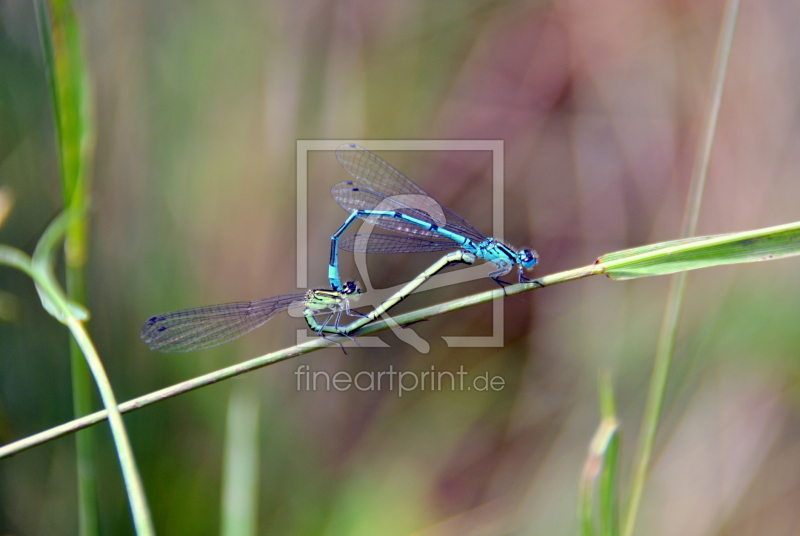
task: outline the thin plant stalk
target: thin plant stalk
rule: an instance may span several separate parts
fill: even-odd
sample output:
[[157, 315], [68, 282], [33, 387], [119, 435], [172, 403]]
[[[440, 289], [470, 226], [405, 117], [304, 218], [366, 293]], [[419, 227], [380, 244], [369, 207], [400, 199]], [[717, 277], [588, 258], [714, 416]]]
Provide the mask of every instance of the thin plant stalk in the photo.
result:
[[600, 422], [590, 443], [579, 483], [578, 504], [578, 515], [581, 536], [617, 536], [619, 532], [618, 503], [618, 489], [617, 480], [620, 444], [619, 422], [616, 416], [614, 396], [610, 373], [604, 371], [600, 376], [599, 382]]
[[[85, 64], [79, 23], [69, 0], [36, 0], [34, 4], [39, 25], [46, 74], [51, 96], [64, 204], [65, 209], [79, 215], [71, 221], [65, 243], [66, 292], [72, 302], [85, 303], [84, 269], [88, 248], [88, 222], [84, 208], [88, 204], [89, 186], [95, 142], [92, 102], [88, 70]], [[76, 445], [79, 517], [79, 535], [94, 536], [99, 532], [97, 495], [94, 466], [95, 439], [90, 431], [76, 435]], [[76, 416], [83, 415], [92, 410], [94, 394], [91, 374], [80, 349], [75, 341], [70, 339], [69, 345], [71, 364], [73, 411]]]
[[252, 383], [240, 383], [230, 396], [225, 437], [220, 532], [221, 536], [256, 536], [258, 532], [258, 506], [260, 469], [259, 464], [260, 431], [259, 424], [259, 409], [260, 399], [256, 390]]
[[[639, 247], [602, 256], [594, 264], [541, 277], [531, 282], [485, 292], [424, 308], [388, 319], [369, 324], [350, 334], [354, 337], [371, 334], [400, 325], [409, 325], [438, 315], [509, 296], [591, 276], [603, 274], [615, 280], [643, 277], [729, 264], [764, 261], [800, 255], [800, 222], [796, 222], [757, 230], [668, 242]], [[331, 334], [327, 339], [321, 338], [278, 351], [153, 392], [121, 405], [119, 409], [123, 413], [278, 362], [342, 342], [349, 338]], [[108, 413], [100, 411], [34, 435], [0, 447], [0, 458], [9, 456], [50, 440], [69, 434], [106, 419]], [[19, 268], [29, 274], [36, 274], [26, 254], [8, 246], [0, 245], [0, 263]], [[75, 309], [78, 305], [70, 302], [69, 306]], [[59, 290], [54, 284], [50, 292]]]
[[125, 485], [131, 507], [136, 533], [140, 536], [148, 536], [155, 535], [154, 529], [141, 478], [138, 472], [129, 439], [120, 413], [117, 407], [117, 402], [109, 381], [96, 350], [81, 321], [70, 315], [66, 319], [66, 323], [77, 343], [84, 355], [94, 377], [104, 405], [107, 411], [113, 437], [122, 469]]
[[[20, 269], [34, 280], [40, 293], [47, 302], [48, 310], [57, 314], [57, 318], [67, 326], [85, 357], [88, 365], [93, 375], [105, 407], [119, 459], [137, 536], [151, 536], [155, 534], [140, 475], [137, 468], [128, 436], [113, 391], [98, 354], [82, 322], [75, 315], [75, 308], [57, 284], [52, 273], [47, 273], [36, 261], [36, 257], [46, 257], [48, 248], [43, 246], [44, 252], [37, 251], [34, 261], [24, 252], [8, 246], [0, 245], [0, 264], [5, 264]], [[69, 218], [62, 214], [46, 231], [40, 243], [53, 241], [53, 236], [66, 227]]]
[[[277, 351], [188, 380], [173, 385], [144, 395], [118, 405], [119, 413], [125, 413], [273, 364], [347, 341], [349, 338], [331, 334], [325, 338], [321, 337], [292, 347]], [[364, 326], [350, 336], [362, 336], [374, 334], [391, 328], [394, 324], [407, 325], [450, 312], [509, 296], [603, 273], [603, 265], [589, 265], [584, 267], [565, 271], [542, 277], [531, 283], [513, 285], [505, 288], [505, 295], [502, 289], [492, 290], [395, 316], [390, 320], [380, 320]], [[13, 455], [51, 440], [68, 435], [108, 419], [108, 410], [101, 410], [0, 447], [0, 459]], [[12, 248], [0, 246], [0, 263], [12, 264], [4, 259], [4, 254], [7, 249], [25, 255]]]
[[[623, 529], [623, 536], [632, 536], [634, 530], [652, 454], [653, 447], [662, 409], [667, 382], [671, 365], [686, 282], [686, 272], [680, 272], [672, 276], [657, 347], [639, 439], [638, 452]], [[732, 43], [741, 0], [730, 0], [726, 3], [717, 47], [708, 106], [699, 141], [681, 232], [683, 238], [695, 235], [709, 166]]]

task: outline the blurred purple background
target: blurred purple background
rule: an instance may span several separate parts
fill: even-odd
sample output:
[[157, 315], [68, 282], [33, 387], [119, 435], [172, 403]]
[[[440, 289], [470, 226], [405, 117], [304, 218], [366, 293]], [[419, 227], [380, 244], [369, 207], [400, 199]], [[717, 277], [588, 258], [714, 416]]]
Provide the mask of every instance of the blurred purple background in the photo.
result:
[[[187, 356], [151, 353], [137, 338], [144, 319], [160, 311], [295, 292], [295, 148], [297, 139], [502, 139], [505, 144], [505, 239], [539, 250], [537, 276], [589, 264], [602, 253], [677, 237], [704, 110], [723, 3], [682, 1], [408, 1], [76, 2], [95, 86], [98, 141], [93, 184], [92, 249], [88, 270], [92, 333], [121, 401], [292, 344], [302, 321], [283, 315], [248, 337], [215, 349]], [[395, 535], [575, 534], [578, 477], [598, 419], [597, 378], [601, 368], [612, 371], [623, 433], [623, 490], [627, 481], [666, 295], [667, 277], [621, 282], [596, 277], [505, 299], [505, 347], [451, 350], [438, 335], [489, 335], [490, 304], [452, 313], [414, 326], [433, 346], [424, 356], [386, 334], [390, 349], [324, 349], [126, 416], [159, 534], [218, 534], [226, 413], [231, 391], [257, 393], [259, 413], [258, 526], [261, 534]], [[796, 509], [800, 494], [800, 352], [798, 260], [701, 270], [690, 275], [665, 410], [637, 533], [653, 535], [780, 535], [800, 532]], [[799, 220], [800, 3], [771, 0], [741, 6], [698, 233], [714, 235]], [[0, 232], [0, 241], [29, 251], [61, 204], [51, 112], [34, 13], [29, 2], [0, 3], [0, 182], [13, 192], [17, 204]], [[6, 443], [72, 418], [66, 331], [42, 311], [29, 279], [3, 268], [0, 285], [16, 312], [0, 328], [0, 443]], [[74, 439], [65, 438], [0, 462], [0, 533], [74, 535], [77, 526]], [[491, 153], [392, 152], [381, 155], [452, 209], [490, 232]], [[302, 364], [319, 371], [459, 370], [504, 377], [501, 392], [298, 392], [295, 371]], [[346, 216], [329, 196], [330, 186], [348, 178], [329, 151], [309, 157], [310, 284], [325, 286], [329, 237]], [[99, 425], [98, 474], [104, 534], [132, 533], [127, 505], [107, 427]], [[380, 256], [370, 259], [371, 275], [384, 286], [409, 280], [437, 256]], [[491, 288], [489, 280], [412, 297], [402, 311]], [[354, 269], [346, 253], [345, 274]]]

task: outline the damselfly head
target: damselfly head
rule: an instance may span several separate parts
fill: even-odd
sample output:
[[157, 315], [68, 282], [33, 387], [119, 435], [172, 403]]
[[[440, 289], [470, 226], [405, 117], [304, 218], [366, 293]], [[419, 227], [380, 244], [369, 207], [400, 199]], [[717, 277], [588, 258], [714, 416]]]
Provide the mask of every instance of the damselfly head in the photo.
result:
[[360, 286], [354, 281], [348, 281], [344, 283], [341, 293], [348, 296], [358, 296], [361, 292]]
[[539, 255], [535, 250], [529, 249], [522, 249], [517, 253], [518, 261], [523, 268], [528, 269], [532, 269], [538, 262]]

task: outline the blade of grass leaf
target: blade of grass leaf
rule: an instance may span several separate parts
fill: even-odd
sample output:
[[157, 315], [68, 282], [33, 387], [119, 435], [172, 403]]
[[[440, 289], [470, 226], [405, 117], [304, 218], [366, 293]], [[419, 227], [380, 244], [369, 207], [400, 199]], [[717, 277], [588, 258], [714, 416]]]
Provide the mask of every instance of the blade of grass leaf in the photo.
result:
[[64, 323], [64, 314], [58, 304], [53, 301], [52, 295], [58, 294], [60, 300], [68, 304], [72, 315], [81, 320], [89, 319], [89, 312], [81, 305], [68, 298], [61, 288], [53, 271], [55, 264], [56, 249], [63, 239], [72, 221], [80, 216], [73, 211], [65, 211], [58, 215], [45, 230], [36, 247], [31, 261], [34, 269], [48, 280], [47, 291], [39, 283], [35, 282], [36, 289], [44, 308], [60, 322]]
[[598, 393], [600, 412], [601, 418], [616, 418], [616, 405], [610, 371], [604, 369], [599, 376]]
[[[91, 112], [92, 96], [88, 73], [83, 59], [82, 42], [79, 24], [69, 0], [36, 0], [36, 8], [54, 114], [65, 208], [78, 209], [87, 202], [89, 189], [88, 185], [95, 144], [94, 124]], [[70, 243], [67, 263], [82, 265], [85, 260], [85, 221], [75, 221], [70, 231], [76, 235], [67, 237], [69, 242], [78, 237], [78, 242]]]
[[618, 536], [620, 527], [619, 520], [619, 501], [618, 470], [620, 443], [618, 419], [616, 415], [613, 388], [610, 374], [606, 371], [600, 375], [599, 388], [599, 395], [601, 415], [601, 426], [604, 421], [613, 435], [608, 441], [603, 452], [603, 463], [598, 482], [598, 501], [600, 533], [606, 536]]
[[[639, 439], [639, 443], [623, 528], [623, 536], [632, 536], [638, 514], [664, 398], [677, 332], [678, 322], [685, 288], [686, 272], [680, 272], [672, 278], [658, 342]], [[709, 101], [693, 169], [692, 178], [681, 231], [682, 237], [689, 237], [695, 234], [706, 180], [732, 43], [741, 0], [727, 0], [725, 7], [715, 57]]]
[[606, 426], [613, 429], [613, 434], [607, 444], [604, 454], [603, 465], [598, 484], [599, 492], [598, 505], [599, 503], [601, 535], [609, 536], [616, 536], [620, 534], [619, 511], [619, 500], [618, 471], [620, 443], [618, 424], [616, 419], [603, 419], [607, 421]]
[[[619, 445], [617, 420], [613, 417], [603, 417], [592, 439], [583, 469], [579, 486], [579, 516], [582, 535], [587, 536], [601, 535], [610, 536], [618, 535], [616, 508], [616, 479]], [[599, 518], [599, 523], [594, 519]]]
[[777, 259], [797, 255], [800, 251], [800, 221], [763, 229], [678, 240], [611, 253], [600, 257], [597, 262], [603, 267], [606, 274], [613, 279], [620, 280], [657, 275], [662, 275], [727, 264], [736, 264]]
[[[582, 536], [594, 536], [598, 533], [595, 530], [593, 514], [594, 496], [594, 481], [593, 474], [597, 469], [592, 466], [598, 462], [592, 458], [591, 447], [584, 464], [578, 488], [579, 492], [578, 499], [578, 517]], [[599, 428], [594, 434], [599, 433]]]
[[[95, 144], [94, 123], [91, 112], [92, 96], [88, 73], [85, 66], [79, 24], [69, 0], [50, 0], [49, 5], [43, 0], [36, 0], [35, 4], [53, 109], [65, 210], [81, 214], [70, 222], [65, 243], [66, 281], [67, 293], [73, 303], [85, 303], [85, 295], [83, 270], [87, 256], [88, 228], [85, 208], [88, 202], [89, 184]], [[83, 536], [95, 536], [99, 531], [94, 468], [94, 438], [90, 432], [76, 436], [76, 446], [79, 498], [79, 533]], [[71, 371], [74, 415], [84, 415], [94, 407], [91, 373], [75, 340], [70, 339]]]
[[223, 483], [220, 532], [222, 536], [255, 536], [259, 533], [257, 529], [258, 513], [259, 453], [259, 396], [249, 384], [240, 384], [231, 394], [228, 407], [223, 474]]

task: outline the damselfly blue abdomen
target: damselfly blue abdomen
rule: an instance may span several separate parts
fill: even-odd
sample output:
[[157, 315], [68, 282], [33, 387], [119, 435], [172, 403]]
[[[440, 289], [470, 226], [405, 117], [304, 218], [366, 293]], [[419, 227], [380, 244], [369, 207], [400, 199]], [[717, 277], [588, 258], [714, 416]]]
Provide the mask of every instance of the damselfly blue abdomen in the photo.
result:
[[[342, 182], [334, 186], [331, 191], [333, 197], [350, 215], [332, 237], [329, 271], [329, 278], [332, 288], [341, 289], [338, 264], [338, 249], [366, 253], [394, 253], [440, 251], [459, 248], [493, 264], [498, 268], [488, 275], [501, 285], [509, 284], [501, 280], [515, 265], [519, 266], [518, 278], [520, 283], [530, 281], [523, 273], [523, 269], [531, 269], [538, 263], [538, 254], [532, 249], [515, 250], [499, 240], [485, 236], [458, 214], [437, 202], [425, 191], [385, 161], [365, 149], [354, 144], [345, 144], [336, 149], [336, 156], [342, 166], [356, 180]], [[342, 234], [358, 217], [382, 228], [400, 233], [396, 235], [378, 234], [357, 234], [341, 238]]]

